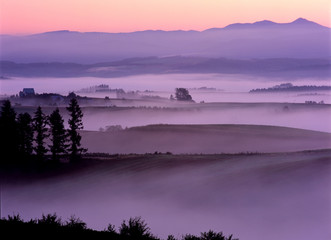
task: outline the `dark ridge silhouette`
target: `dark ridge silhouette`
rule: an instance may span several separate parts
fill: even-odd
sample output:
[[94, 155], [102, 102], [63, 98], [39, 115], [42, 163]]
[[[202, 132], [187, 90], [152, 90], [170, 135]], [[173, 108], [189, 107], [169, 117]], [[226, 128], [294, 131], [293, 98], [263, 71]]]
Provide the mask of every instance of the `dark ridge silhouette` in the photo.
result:
[[[98, 239], [130, 240], [159, 240], [161, 239], [153, 235], [144, 220], [140, 217], [131, 218], [127, 221], [123, 221], [117, 233], [114, 225], [109, 224], [106, 230], [100, 231], [93, 230], [88, 228], [85, 222], [75, 216], [71, 216], [67, 221], [63, 222], [61, 218], [54, 214], [41, 215], [43, 216], [39, 219], [31, 219], [28, 221], [24, 221], [19, 214], [0, 219], [0, 223], [1, 235], [12, 238], [23, 237], [30, 237], [63, 238], [72, 237], [76, 238], [80, 237]], [[231, 234], [228, 238], [221, 232], [215, 232], [210, 230], [207, 232], [202, 232], [200, 236], [196, 236], [188, 234], [182, 236], [181, 240], [240, 240], [238, 239], [234, 239]], [[169, 235], [167, 239], [178, 240], [172, 236], [174, 235]]]

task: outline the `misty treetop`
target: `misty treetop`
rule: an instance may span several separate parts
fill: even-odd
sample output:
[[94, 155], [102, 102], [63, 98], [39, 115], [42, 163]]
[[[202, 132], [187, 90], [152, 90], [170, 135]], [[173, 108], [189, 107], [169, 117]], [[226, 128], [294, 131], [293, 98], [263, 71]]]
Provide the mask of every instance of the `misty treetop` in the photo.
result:
[[176, 100], [181, 101], [193, 101], [192, 98], [192, 97], [189, 93], [188, 89], [184, 88], [176, 88], [175, 96]]
[[[82, 120], [83, 114], [76, 99], [72, 98], [67, 109], [70, 113], [69, 126], [68, 130], [64, 128], [64, 121], [57, 107], [49, 116], [46, 116], [40, 106], [35, 110], [33, 118], [27, 113], [22, 113], [17, 116], [16, 112], [8, 99], [4, 101], [0, 112], [0, 148], [2, 155], [0, 164], [7, 164], [18, 163], [31, 158], [41, 161], [46, 159], [46, 154], [50, 151], [52, 156], [52, 160], [59, 161], [60, 157], [69, 154], [71, 160], [75, 160], [80, 159], [80, 155], [88, 150], [81, 147], [81, 137], [78, 131], [84, 128]], [[47, 147], [46, 143], [50, 143]]]

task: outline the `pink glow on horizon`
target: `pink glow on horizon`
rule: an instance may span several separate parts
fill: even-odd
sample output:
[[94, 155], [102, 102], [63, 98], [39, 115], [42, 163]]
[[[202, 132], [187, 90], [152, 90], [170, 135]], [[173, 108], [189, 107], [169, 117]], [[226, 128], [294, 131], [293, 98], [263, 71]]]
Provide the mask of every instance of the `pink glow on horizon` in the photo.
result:
[[119, 1], [109, 0], [97, 0], [93, 1], [87, 0], [0, 0], [0, 34], [28, 34], [67, 29], [72, 31], [91, 32], [129, 32], [149, 29], [154, 30], [203, 30], [214, 27], [223, 27], [231, 23], [244, 22], [253, 22], [263, 20], [269, 20], [281, 23], [295, 21], [299, 16], [326, 26], [331, 27], [330, 14], [330, 5], [328, 0], [303, 1], [299, 0], [272, 0], [268, 1], [252, 0], [239, 0], [235, 1], [229, 0], [180, 0], [123, 0]]

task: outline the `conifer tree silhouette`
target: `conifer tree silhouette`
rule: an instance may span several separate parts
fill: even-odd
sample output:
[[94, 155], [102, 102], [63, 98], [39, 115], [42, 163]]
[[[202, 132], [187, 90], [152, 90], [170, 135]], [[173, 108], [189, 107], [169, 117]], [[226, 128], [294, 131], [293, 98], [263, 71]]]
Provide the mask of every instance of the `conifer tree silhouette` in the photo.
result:
[[67, 133], [64, 127], [64, 121], [60, 113], [58, 108], [56, 108], [49, 117], [49, 121], [51, 136], [51, 145], [49, 145], [51, 153], [52, 153], [52, 160], [57, 161], [59, 160], [59, 155], [67, 153], [67, 149], [69, 145], [67, 143]]
[[48, 151], [45, 146], [45, 139], [49, 136], [47, 133], [48, 129], [47, 128], [47, 118], [45, 114], [43, 112], [41, 107], [39, 106], [36, 111], [33, 119], [33, 123], [34, 131], [36, 132], [35, 141], [36, 145], [34, 149], [36, 153], [37, 159], [38, 160], [40, 161], [44, 159], [44, 156], [47, 152]]
[[81, 147], [81, 136], [78, 131], [82, 129], [83, 129], [83, 124], [82, 120], [83, 114], [79, 105], [76, 98], [72, 98], [67, 109], [68, 110], [70, 115], [70, 119], [68, 120], [69, 126], [68, 135], [69, 133], [70, 143], [69, 152], [71, 161], [75, 161], [79, 159], [80, 159], [82, 153], [86, 152], [88, 150], [86, 149]]
[[33, 130], [32, 121], [32, 117], [27, 113], [22, 113], [20, 114], [19, 114], [17, 119], [18, 139], [18, 148], [20, 156], [24, 159], [25, 159], [29, 158], [32, 154], [33, 150], [33, 134], [34, 134]]
[[2, 155], [1, 160], [2, 163], [8, 163], [11, 161], [15, 160], [17, 158], [18, 148], [18, 137], [16, 117], [16, 113], [12, 106], [10, 101], [9, 100], [5, 100], [1, 109], [0, 116], [0, 151]]

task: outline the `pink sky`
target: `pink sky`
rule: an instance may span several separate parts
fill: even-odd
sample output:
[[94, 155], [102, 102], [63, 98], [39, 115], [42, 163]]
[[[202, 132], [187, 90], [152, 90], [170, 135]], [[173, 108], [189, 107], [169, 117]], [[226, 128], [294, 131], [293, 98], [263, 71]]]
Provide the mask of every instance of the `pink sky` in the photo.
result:
[[267, 19], [276, 22], [290, 22], [298, 18], [302, 17], [326, 26], [331, 27], [329, 0], [223, 0], [0, 0], [0, 34], [28, 34], [59, 30], [68, 30], [86, 32], [94, 31], [111, 32], [127, 32], [151, 29], [156, 30], [202, 30], [214, 27], [223, 27], [231, 23], [244, 22], [253, 22]]

